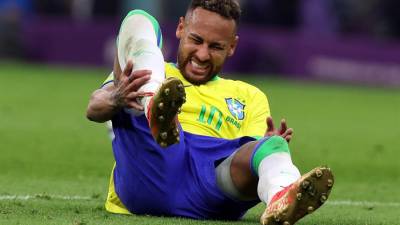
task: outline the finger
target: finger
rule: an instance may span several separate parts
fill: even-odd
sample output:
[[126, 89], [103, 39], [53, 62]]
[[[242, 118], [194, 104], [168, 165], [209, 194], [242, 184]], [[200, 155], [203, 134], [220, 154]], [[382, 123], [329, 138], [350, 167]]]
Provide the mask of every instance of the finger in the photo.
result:
[[288, 135], [292, 135], [293, 134], [293, 130], [294, 129], [291, 128], [287, 129], [283, 134], [279, 134], [283, 137], [288, 136]]
[[141, 111], [145, 110], [144, 109], [144, 107], [134, 100], [135, 101], [131, 101], [127, 104], [129, 108], [135, 109]]
[[129, 83], [128, 78], [129, 77], [123, 76], [122, 75], [118, 83], [116, 83], [116, 87], [119, 91], [120, 92], [122, 93], [126, 91], [126, 87], [127, 87]]
[[129, 77], [129, 81], [131, 81], [147, 75], [151, 75], [152, 71], [150, 70], [139, 70], [132, 72], [132, 73]]
[[292, 133], [293, 135], [293, 130], [294, 132], [293, 128], [288, 128], [286, 131], [287, 133], [291, 135]]
[[287, 142], [289, 143], [291, 141], [292, 137], [291, 135], [288, 135], [284, 137]]
[[136, 91], [148, 81], [150, 80], [151, 76], [149, 75], [145, 75], [145, 76], [138, 78], [134, 80], [130, 83], [129, 82], [127, 89], [128, 87], [128, 90], [132, 91]]
[[271, 132], [274, 131], [274, 126], [272, 117], [268, 116], [270, 117], [267, 117], [267, 132]]
[[126, 79], [122, 80], [122, 81], [118, 87], [117, 89], [118, 89], [122, 96], [126, 99], [131, 100], [135, 100], [136, 102], [136, 98], [141, 96], [145, 96], [144, 92], [137, 92], [137, 88], [138, 89], [150, 79], [150, 75], [146, 75], [146, 76], [135, 80], [131, 83]]
[[274, 134], [274, 128], [273, 121], [272, 117], [268, 116], [270, 117], [267, 117], [266, 121], [267, 125], [267, 129], [264, 135], [265, 137], [268, 136], [273, 136]]
[[283, 119], [282, 118], [281, 123], [279, 131], [280, 134], [284, 133], [287, 129], [287, 125], [285, 119]]
[[139, 97], [141, 97], [145, 96], [145, 92], [132, 92], [127, 95], [127, 99], [131, 100], [131, 101], [135, 100]]
[[123, 77], [129, 77], [132, 72], [133, 66], [133, 64], [131, 60], [128, 60], [126, 65], [123, 71], [122, 76]]

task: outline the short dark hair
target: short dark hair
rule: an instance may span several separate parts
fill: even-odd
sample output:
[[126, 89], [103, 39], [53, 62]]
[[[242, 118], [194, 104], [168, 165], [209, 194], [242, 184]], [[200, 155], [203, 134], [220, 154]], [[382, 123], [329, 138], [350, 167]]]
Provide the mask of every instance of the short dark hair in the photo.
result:
[[228, 19], [233, 19], [238, 26], [241, 14], [241, 11], [239, 3], [235, 0], [192, 0], [191, 4], [189, 6], [188, 11], [193, 11], [195, 8], [200, 7], [207, 10], [214, 12]]

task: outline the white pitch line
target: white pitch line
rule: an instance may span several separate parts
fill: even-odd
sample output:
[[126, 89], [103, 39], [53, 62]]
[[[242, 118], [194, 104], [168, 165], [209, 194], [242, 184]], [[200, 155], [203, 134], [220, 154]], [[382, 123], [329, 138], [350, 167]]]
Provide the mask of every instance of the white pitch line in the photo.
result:
[[336, 200], [334, 201], [329, 201], [325, 202], [329, 205], [346, 206], [385, 206], [396, 207], [400, 207], [400, 202], [382, 202], [364, 201], [360, 201], [342, 200]]
[[[88, 200], [97, 199], [92, 197], [86, 196], [81, 196], [53, 195], [41, 194], [37, 194], [35, 195], [0, 195], [0, 201], [15, 200], [19, 200], [23, 201], [44, 199], [44, 200], [48, 199], [48, 200], [52, 199], [61, 200], [78, 200], [76, 201]], [[363, 201], [341, 200], [329, 200], [325, 203], [328, 205], [339, 206], [371, 206], [375, 207], [377, 206], [381, 206], [400, 207], [400, 202], [385, 202]]]
[[0, 195], [0, 201], [9, 200], [19, 200], [26, 201], [34, 199], [48, 199], [67, 200], [89, 200], [94, 199], [94, 198], [86, 196], [71, 196], [55, 195], [37, 194], [35, 195]]

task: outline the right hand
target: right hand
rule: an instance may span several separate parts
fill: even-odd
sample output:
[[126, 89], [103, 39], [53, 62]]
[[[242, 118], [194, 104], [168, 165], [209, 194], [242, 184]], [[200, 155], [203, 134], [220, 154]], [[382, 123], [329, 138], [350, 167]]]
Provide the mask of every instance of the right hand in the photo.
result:
[[144, 85], [146, 82], [150, 80], [151, 74], [151, 70], [138, 70], [133, 72], [133, 62], [129, 60], [126, 66], [122, 72], [120, 76], [116, 76], [114, 83], [115, 87], [111, 96], [117, 108], [130, 108], [138, 110], [143, 112], [143, 106], [138, 103], [137, 98], [145, 95], [143, 91], [138, 91], [140, 87]]

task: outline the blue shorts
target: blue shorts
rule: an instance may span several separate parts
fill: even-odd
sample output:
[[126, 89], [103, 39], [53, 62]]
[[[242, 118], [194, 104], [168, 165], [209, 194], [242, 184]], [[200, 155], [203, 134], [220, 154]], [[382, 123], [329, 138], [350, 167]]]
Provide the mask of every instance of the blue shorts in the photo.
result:
[[150, 134], [147, 120], [144, 116], [133, 117], [124, 112], [120, 112], [112, 119], [115, 136], [113, 143], [113, 149], [116, 165], [114, 172], [114, 184], [117, 195], [130, 212], [137, 214], [145, 214], [165, 216], [178, 216], [199, 219], [212, 219], [235, 220], [240, 219], [248, 209], [256, 205], [260, 201], [240, 201], [229, 198], [217, 187], [215, 168], [217, 164], [230, 155], [238, 148], [244, 144], [255, 139], [246, 137], [231, 140], [202, 136], [180, 131], [180, 143], [164, 149], [159, 147]]

